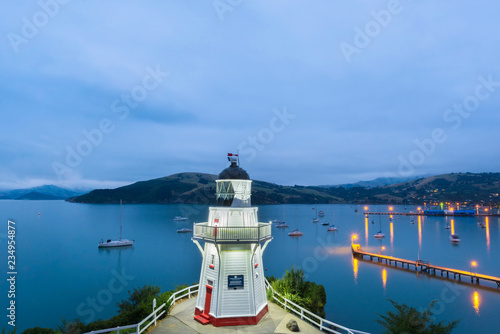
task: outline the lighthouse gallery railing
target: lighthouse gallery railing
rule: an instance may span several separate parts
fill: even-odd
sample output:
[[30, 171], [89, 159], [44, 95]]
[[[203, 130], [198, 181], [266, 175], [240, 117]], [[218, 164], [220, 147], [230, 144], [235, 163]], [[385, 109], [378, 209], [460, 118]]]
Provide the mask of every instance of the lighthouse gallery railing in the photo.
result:
[[194, 224], [193, 233], [193, 239], [197, 240], [201, 240], [209, 242], [220, 243], [242, 242], [255, 243], [263, 242], [272, 238], [271, 233], [272, 227], [272, 223], [258, 223], [258, 226], [242, 226], [220, 227], [209, 225], [206, 223], [199, 223]]

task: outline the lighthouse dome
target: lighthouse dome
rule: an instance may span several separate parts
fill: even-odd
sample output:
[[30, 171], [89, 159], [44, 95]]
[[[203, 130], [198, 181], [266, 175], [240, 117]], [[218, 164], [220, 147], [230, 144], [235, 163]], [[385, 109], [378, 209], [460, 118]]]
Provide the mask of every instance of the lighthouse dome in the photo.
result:
[[233, 163], [228, 167], [221, 172], [218, 177], [219, 180], [228, 179], [230, 179], [251, 180], [247, 172], [236, 164], [237, 163]]

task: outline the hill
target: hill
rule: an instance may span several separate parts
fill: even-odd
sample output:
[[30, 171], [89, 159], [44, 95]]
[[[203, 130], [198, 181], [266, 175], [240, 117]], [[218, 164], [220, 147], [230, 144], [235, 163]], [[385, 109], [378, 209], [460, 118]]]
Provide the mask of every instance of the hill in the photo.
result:
[[[68, 199], [69, 202], [92, 203], [119, 203], [120, 199], [125, 203], [183, 203], [206, 204], [215, 204], [215, 183], [216, 175], [199, 173], [178, 173], [170, 176], [136, 183], [114, 189], [106, 189], [94, 190], [84, 195]], [[283, 186], [261, 181], [252, 181], [252, 203], [257, 205], [262, 204], [303, 203], [314, 203], [316, 197], [318, 203], [342, 203], [342, 199], [326, 193], [319, 187], [287, 186]]]
[[66, 198], [64, 198], [42, 193], [33, 191], [26, 194], [20, 196], [15, 199], [17, 200], [61, 200]]
[[[256, 205], [267, 204], [323, 203], [415, 204], [421, 204], [425, 202], [450, 202], [498, 203], [500, 190], [500, 173], [483, 173], [479, 174], [465, 173], [453, 173], [427, 177], [396, 184], [380, 187], [365, 187], [357, 186], [346, 188], [337, 186], [328, 188], [311, 186], [284, 186], [262, 181], [252, 181], [252, 203]], [[174, 203], [215, 204], [215, 175], [199, 173], [180, 173], [166, 177], [140, 182], [114, 189], [106, 189], [94, 190], [84, 195], [67, 199], [71, 202], [90, 203], [119, 203], [120, 198], [125, 203]]]
[[71, 190], [52, 185], [45, 185], [31, 188], [23, 189], [10, 190], [0, 191], [0, 199], [33, 199], [31, 200], [42, 199], [44, 200], [49, 199], [66, 199], [72, 197], [78, 196], [86, 192], [82, 190]]
[[355, 183], [335, 185], [325, 186], [321, 187], [340, 187], [347, 188], [358, 187], [369, 188], [382, 187], [386, 186], [405, 182], [429, 176], [430, 175], [420, 175], [422, 176], [400, 177], [381, 177], [368, 181], [359, 181]]

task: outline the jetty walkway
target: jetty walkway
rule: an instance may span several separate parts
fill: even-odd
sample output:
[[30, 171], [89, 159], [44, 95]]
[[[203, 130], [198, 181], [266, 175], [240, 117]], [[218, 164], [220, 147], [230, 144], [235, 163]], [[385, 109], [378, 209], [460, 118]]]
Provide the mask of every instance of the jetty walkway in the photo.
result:
[[471, 283], [475, 283], [479, 284], [480, 280], [483, 280], [493, 282], [500, 288], [500, 277], [481, 274], [474, 272], [433, 265], [426, 261], [418, 260], [414, 261], [390, 256], [362, 251], [361, 245], [352, 243], [351, 246], [353, 255], [363, 259], [367, 256], [372, 261], [376, 260], [377, 262], [395, 266], [398, 267], [398, 263], [403, 268], [411, 269], [412, 267], [415, 271], [419, 270], [426, 273], [435, 275], [438, 271], [443, 278], [445, 274], [448, 279], [453, 273], [453, 279], [457, 279], [457, 276], [460, 281], [462, 276], [470, 277]]
[[365, 216], [366, 215], [387, 215], [392, 216], [390, 215], [403, 216], [422, 216], [441, 217], [445, 217], [449, 216], [454, 217], [500, 217], [500, 214], [492, 213], [482, 213], [470, 215], [466, 215], [458, 213], [450, 212], [445, 213], [447, 214], [438, 214], [424, 213], [423, 211], [415, 212], [395, 212], [389, 211], [391, 212], [363, 212]]

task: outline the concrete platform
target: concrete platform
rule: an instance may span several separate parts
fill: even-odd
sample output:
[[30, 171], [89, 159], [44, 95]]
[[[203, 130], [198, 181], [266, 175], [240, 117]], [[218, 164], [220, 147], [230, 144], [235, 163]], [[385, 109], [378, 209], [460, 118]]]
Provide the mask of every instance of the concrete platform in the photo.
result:
[[323, 333], [313, 326], [298, 318], [292, 314], [285, 311], [273, 303], [269, 303], [269, 311], [261, 320], [257, 325], [219, 327], [215, 327], [210, 324], [206, 325], [202, 325], [194, 320], [194, 311], [196, 302], [196, 298], [191, 298], [174, 306], [169, 316], [160, 322], [147, 333], [156, 334], [178, 334], [182, 333], [193, 334], [197, 333], [204, 334], [223, 333], [221, 334], [238, 333], [293, 333], [286, 328], [286, 323], [291, 319], [296, 320], [300, 329], [300, 333], [315, 334]]

